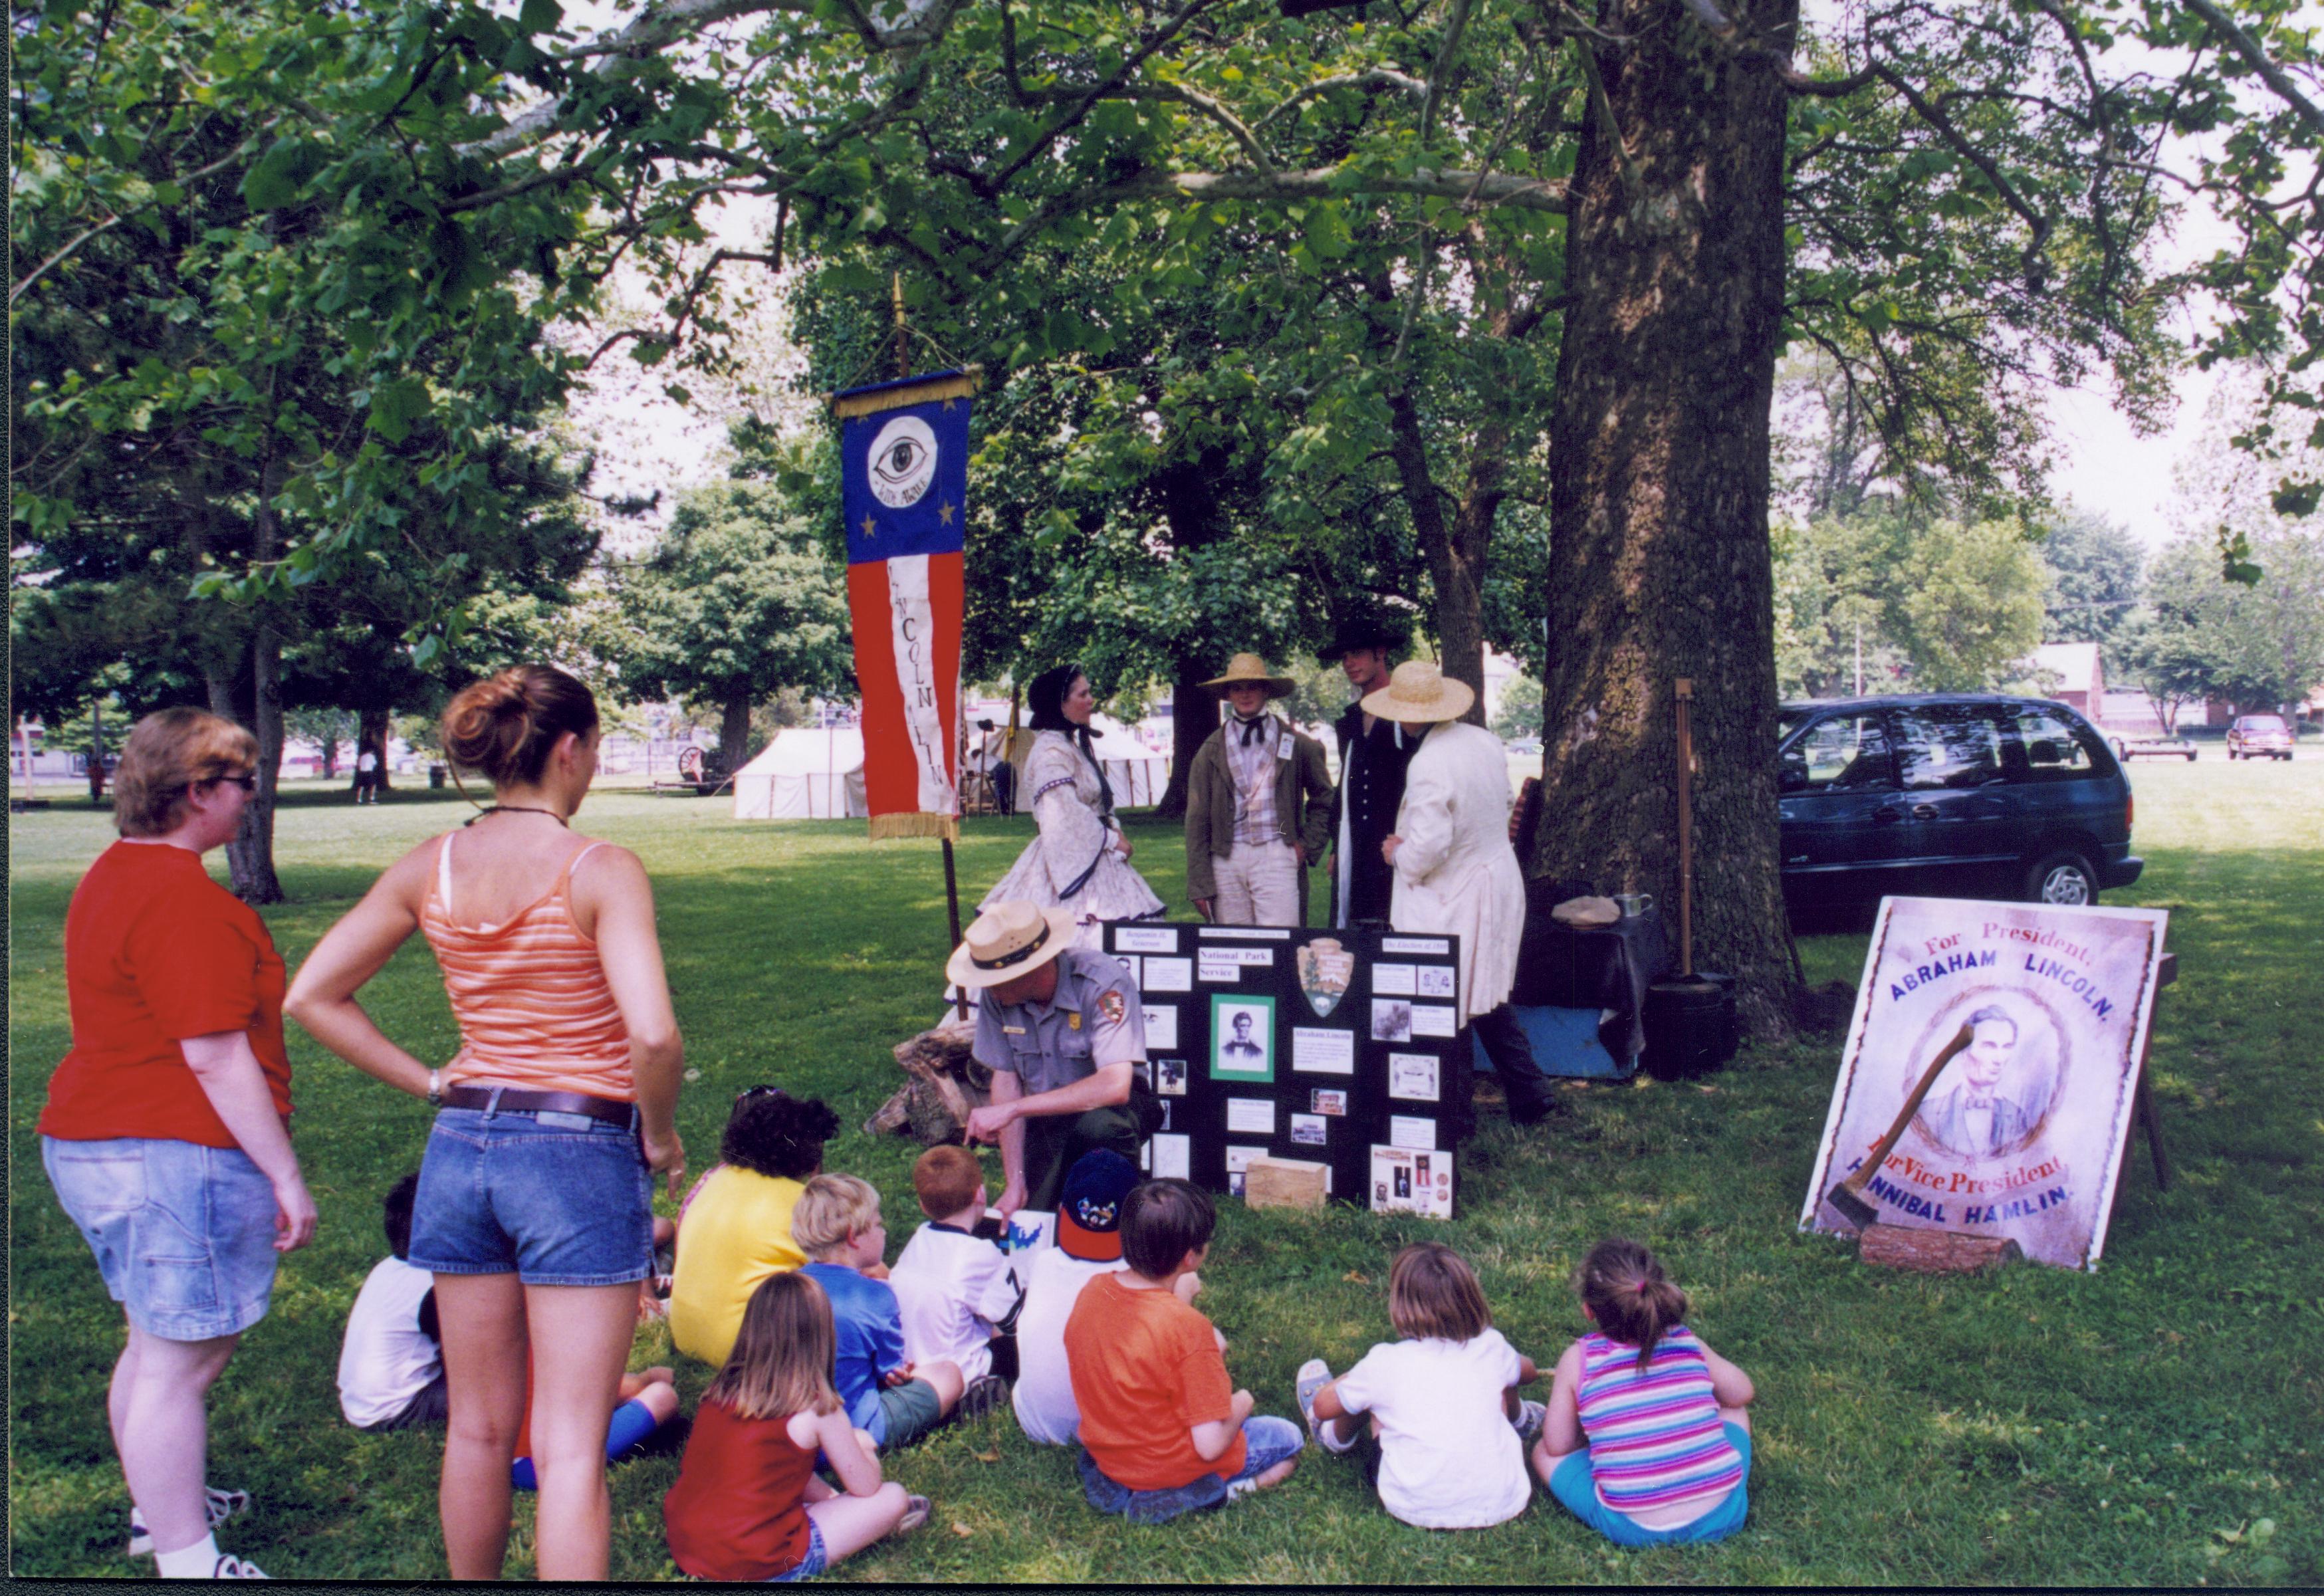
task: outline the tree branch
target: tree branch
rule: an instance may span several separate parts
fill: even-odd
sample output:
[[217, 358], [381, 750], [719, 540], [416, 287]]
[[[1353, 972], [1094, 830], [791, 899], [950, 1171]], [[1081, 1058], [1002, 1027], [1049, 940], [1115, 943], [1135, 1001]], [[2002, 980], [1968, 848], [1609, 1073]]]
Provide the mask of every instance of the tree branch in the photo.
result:
[[1363, 72], [1336, 75], [1316, 80], [1302, 88], [1252, 123], [1253, 129], [1262, 128], [1276, 118], [1312, 98], [1342, 88], [1390, 88], [1418, 102], [1426, 100], [1428, 85], [1417, 78], [1389, 68], [1375, 68]]
[[2212, 0], [2183, 0], [2188, 9], [2195, 13], [2216, 32], [2225, 39], [2272, 90], [2299, 115], [2312, 136], [2324, 141], [2324, 113], [2300, 92], [2297, 87], [2258, 43]]

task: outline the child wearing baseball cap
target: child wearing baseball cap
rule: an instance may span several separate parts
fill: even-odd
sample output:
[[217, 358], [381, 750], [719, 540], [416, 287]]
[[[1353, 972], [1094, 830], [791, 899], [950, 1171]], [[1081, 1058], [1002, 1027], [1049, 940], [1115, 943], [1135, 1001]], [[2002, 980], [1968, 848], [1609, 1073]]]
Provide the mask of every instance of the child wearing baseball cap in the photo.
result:
[[[1033, 1250], [1028, 1267], [1019, 1265], [1027, 1286], [1017, 1330], [1020, 1370], [1013, 1392], [1014, 1410], [1027, 1435], [1043, 1444], [1067, 1444], [1076, 1440], [1079, 1417], [1064, 1350], [1065, 1327], [1084, 1287], [1093, 1278], [1124, 1268], [1119, 1228], [1122, 1201], [1141, 1178], [1134, 1162], [1116, 1151], [1102, 1149], [1085, 1154], [1072, 1166], [1064, 1183], [1057, 1217], [1056, 1245]], [[1201, 1282], [1191, 1274], [1178, 1283], [1179, 1295], [1190, 1303]]]

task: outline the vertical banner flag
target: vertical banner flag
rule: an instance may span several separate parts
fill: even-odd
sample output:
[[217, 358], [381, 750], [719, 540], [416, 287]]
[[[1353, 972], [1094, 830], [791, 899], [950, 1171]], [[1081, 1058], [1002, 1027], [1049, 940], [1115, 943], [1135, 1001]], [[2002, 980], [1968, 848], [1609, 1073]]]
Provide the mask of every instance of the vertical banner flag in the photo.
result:
[[834, 395], [834, 411], [840, 421], [850, 608], [862, 703], [865, 791], [872, 837], [956, 836], [959, 759], [957, 715], [964, 604], [963, 551], [970, 401], [982, 374], [971, 367], [851, 390]]

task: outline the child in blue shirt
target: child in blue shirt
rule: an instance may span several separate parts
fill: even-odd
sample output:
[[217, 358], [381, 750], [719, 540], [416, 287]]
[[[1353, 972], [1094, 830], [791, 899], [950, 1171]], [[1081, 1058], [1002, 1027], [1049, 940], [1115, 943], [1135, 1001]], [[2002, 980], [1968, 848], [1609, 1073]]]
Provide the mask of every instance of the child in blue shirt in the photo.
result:
[[960, 1369], [949, 1361], [914, 1366], [906, 1356], [899, 1302], [890, 1286], [862, 1272], [883, 1264], [886, 1237], [877, 1190], [852, 1175], [819, 1174], [808, 1181], [792, 1213], [792, 1237], [809, 1259], [802, 1271], [816, 1279], [830, 1303], [835, 1333], [833, 1386], [853, 1423], [885, 1451], [909, 1444], [940, 1425], [958, 1405], [965, 1384]]

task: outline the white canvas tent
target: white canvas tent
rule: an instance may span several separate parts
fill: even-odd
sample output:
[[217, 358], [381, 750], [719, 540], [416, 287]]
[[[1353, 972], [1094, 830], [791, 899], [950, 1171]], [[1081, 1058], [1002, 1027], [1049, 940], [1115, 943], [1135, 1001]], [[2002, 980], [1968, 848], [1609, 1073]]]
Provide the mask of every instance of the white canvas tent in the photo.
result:
[[864, 793], [862, 734], [858, 727], [786, 728], [734, 778], [734, 817], [758, 819], [861, 817], [869, 815]]
[[1102, 765], [1117, 808], [1147, 807], [1157, 803], [1168, 782], [1169, 768], [1167, 755], [1150, 748], [1120, 724], [1102, 714], [1094, 714], [1091, 723], [1093, 747]]

